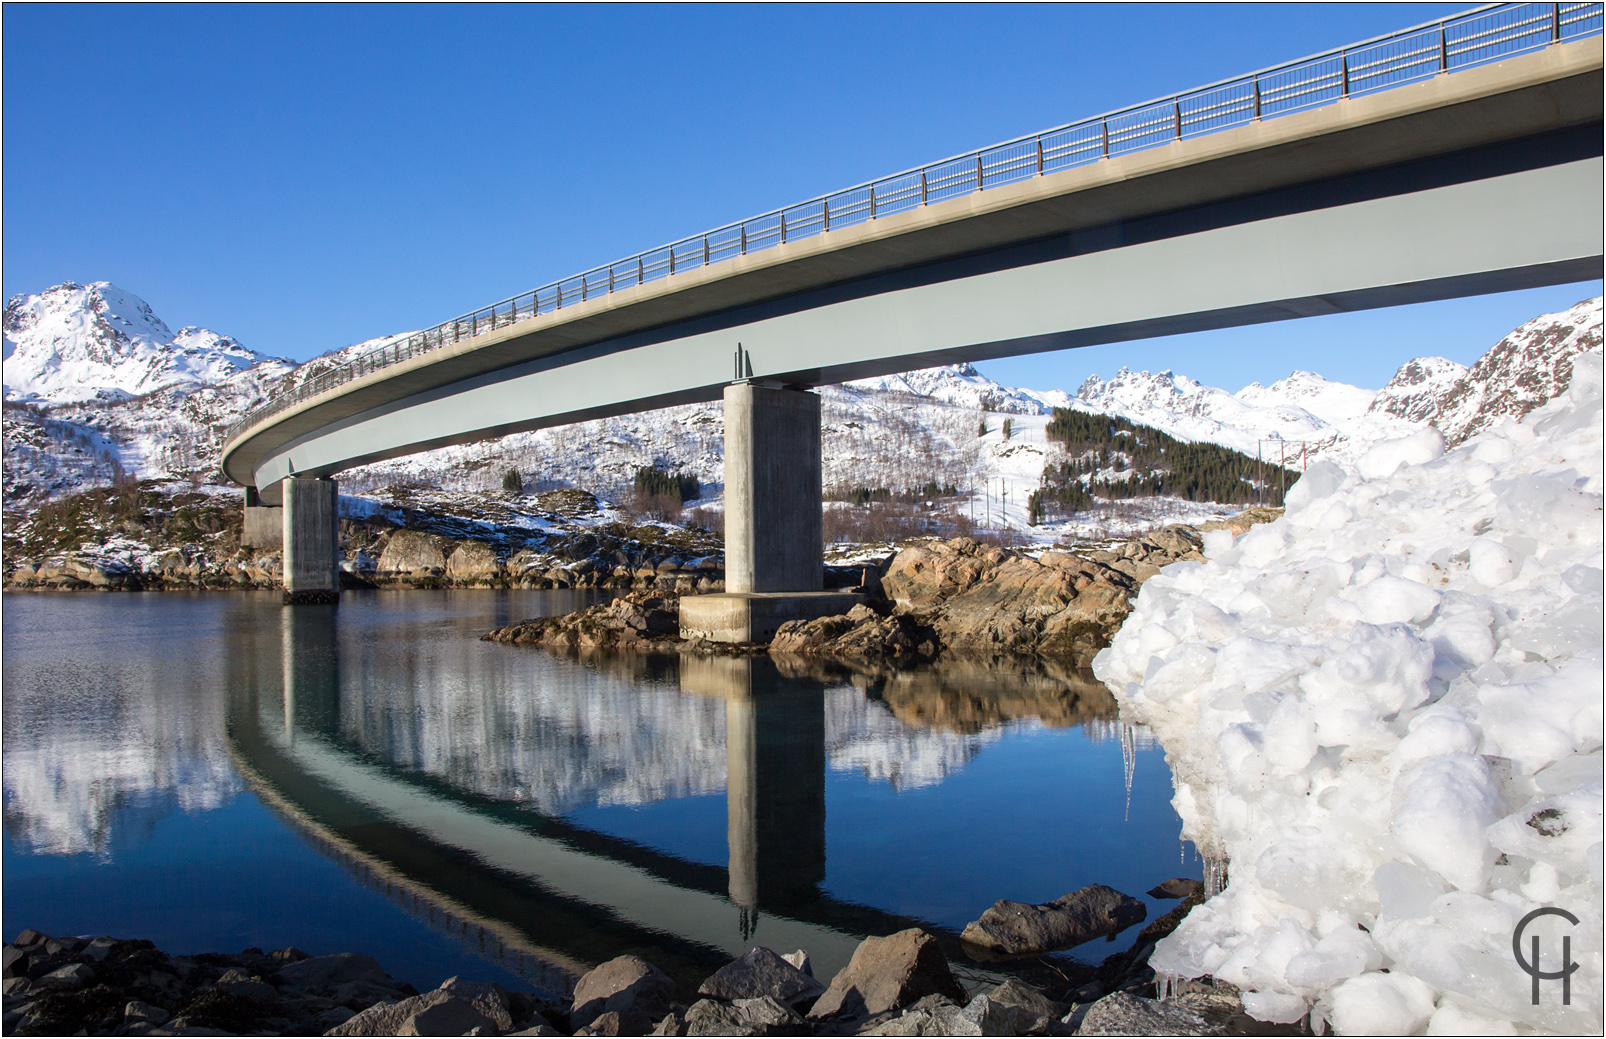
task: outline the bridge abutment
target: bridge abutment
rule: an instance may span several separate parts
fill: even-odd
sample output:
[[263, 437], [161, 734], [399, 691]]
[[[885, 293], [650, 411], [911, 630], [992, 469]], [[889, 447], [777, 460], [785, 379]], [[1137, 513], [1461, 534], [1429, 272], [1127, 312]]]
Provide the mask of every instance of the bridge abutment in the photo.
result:
[[823, 591], [823, 542], [820, 396], [812, 392], [740, 382], [725, 388], [725, 593], [683, 597], [680, 605], [681, 635], [721, 642], [767, 642], [786, 621], [844, 613], [860, 600], [855, 594]]
[[338, 485], [332, 479], [289, 477], [281, 481], [283, 496], [283, 572], [284, 600], [287, 605], [337, 602], [339, 597]]

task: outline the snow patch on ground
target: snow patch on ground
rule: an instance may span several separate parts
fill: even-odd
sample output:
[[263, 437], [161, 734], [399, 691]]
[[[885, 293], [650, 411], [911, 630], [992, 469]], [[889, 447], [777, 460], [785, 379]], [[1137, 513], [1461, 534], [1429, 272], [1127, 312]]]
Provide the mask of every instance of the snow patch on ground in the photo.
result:
[[[1288, 493], [1286, 516], [1234, 539], [1228, 530], [1206, 536], [1206, 562], [1175, 563], [1144, 584], [1134, 612], [1093, 669], [1118, 694], [1125, 719], [1152, 727], [1174, 771], [1185, 837], [1230, 868], [1226, 890], [1190, 914], [1150, 959], [1157, 972], [1182, 977], [1213, 976], [1244, 989], [1246, 1008], [1263, 1019], [1292, 1022], [1309, 1011], [1341, 1033], [1404, 1034], [1529, 1029], [1598, 1034], [1602, 1027], [1602, 364], [1599, 354], [1579, 353], [1568, 392], [1516, 422], [1507, 418], [1447, 453], [1435, 430], [1369, 449], [1361, 476], [1319, 463]], [[1543, 917], [1525, 933], [1541, 936], [1553, 970], [1564, 932], [1581, 967], [1570, 979], [1571, 1006], [1562, 1006], [1558, 981], [1543, 982], [1539, 1006], [1531, 1002], [1533, 980], [1512, 958], [1513, 932], [1526, 913], [1553, 905], [1577, 914], [1576, 928]]]

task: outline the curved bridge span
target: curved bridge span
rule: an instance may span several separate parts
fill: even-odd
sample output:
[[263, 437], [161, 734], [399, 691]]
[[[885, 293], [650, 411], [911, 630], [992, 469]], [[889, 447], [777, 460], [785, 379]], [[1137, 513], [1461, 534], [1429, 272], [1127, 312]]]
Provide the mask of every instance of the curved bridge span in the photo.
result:
[[[303, 518], [332, 509], [332, 490], [296, 488], [355, 466], [451, 444], [736, 394], [746, 419], [727, 434], [727, 516], [747, 531], [727, 529], [727, 588], [748, 593], [818, 590], [815, 560], [775, 562], [763, 532], [786, 544], [817, 540], [818, 515], [798, 526], [783, 519], [818, 504], [818, 403], [797, 405], [795, 390], [922, 367], [1597, 278], [1603, 273], [1601, 4], [1506, 4], [963, 157], [774, 214], [779, 234], [760, 251], [750, 247], [768, 217], [726, 228], [670, 247], [654, 281], [644, 256], [582, 276], [572, 297], [565, 281], [391, 345], [252, 413], [226, 438], [223, 470], [266, 503], [300, 493]], [[296, 544], [314, 543], [312, 570], [327, 572], [323, 542], [293, 533], [295, 502], [284, 513], [288, 576]], [[1310, 97], [1296, 112], [1277, 105]]]

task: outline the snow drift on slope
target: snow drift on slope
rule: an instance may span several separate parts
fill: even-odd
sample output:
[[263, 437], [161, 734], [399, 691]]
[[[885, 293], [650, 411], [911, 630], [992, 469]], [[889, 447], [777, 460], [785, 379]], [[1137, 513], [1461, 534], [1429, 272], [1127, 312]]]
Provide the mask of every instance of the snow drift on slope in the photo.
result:
[[[1340, 1033], [1512, 1033], [1513, 1026], [1594, 1034], [1602, 1028], [1602, 361], [1587, 354], [1576, 359], [1569, 391], [1518, 423], [1507, 419], [1446, 454], [1436, 429], [1370, 449], [1355, 476], [1326, 464], [1315, 466], [1289, 491], [1287, 515], [1238, 539], [1220, 530], [1204, 542], [1208, 562], [1174, 564], [1144, 585], [1133, 614], [1093, 669], [1119, 696], [1125, 719], [1152, 727], [1173, 766], [1184, 835], [1232, 868], [1226, 890], [1191, 913], [1150, 959], [1157, 972], [1186, 977], [1210, 975], [1243, 988], [1246, 1009], [1265, 1020], [1324, 1018]], [[1546, 904], [1568, 909], [1581, 921], [1570, 930], [1575, 973], [1568, 1007], [1551, 981], [1533, 1006], [1530, 978], [1511, 958], [1513, 930], [1525, 914]], [[1562, 932], [1536, 925], [1528, 934], [1544, 934], [1553, 970]]]

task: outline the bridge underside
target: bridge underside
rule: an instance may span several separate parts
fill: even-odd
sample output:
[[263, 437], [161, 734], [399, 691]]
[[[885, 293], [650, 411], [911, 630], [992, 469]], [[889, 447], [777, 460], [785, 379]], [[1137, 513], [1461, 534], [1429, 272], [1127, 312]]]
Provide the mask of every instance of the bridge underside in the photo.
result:
[[[1333, 183], [1083, 232], [726, 313], [531, 361], [406, 397], [331, 423], [257, 457], [252, 481], [271, 502], [284, 476], [328, 476], [349, 467], [448, 445], [653, 408], [718, 399], [732, 379], [732, 353], [741, 343], [755, 379], [781, 386], [809, 387], [930, 366], [1598, 278], [1602, 275], [1601, 126], [1596, 125]], [[1567, 160], [1535, 166], [1535, 154]]]

